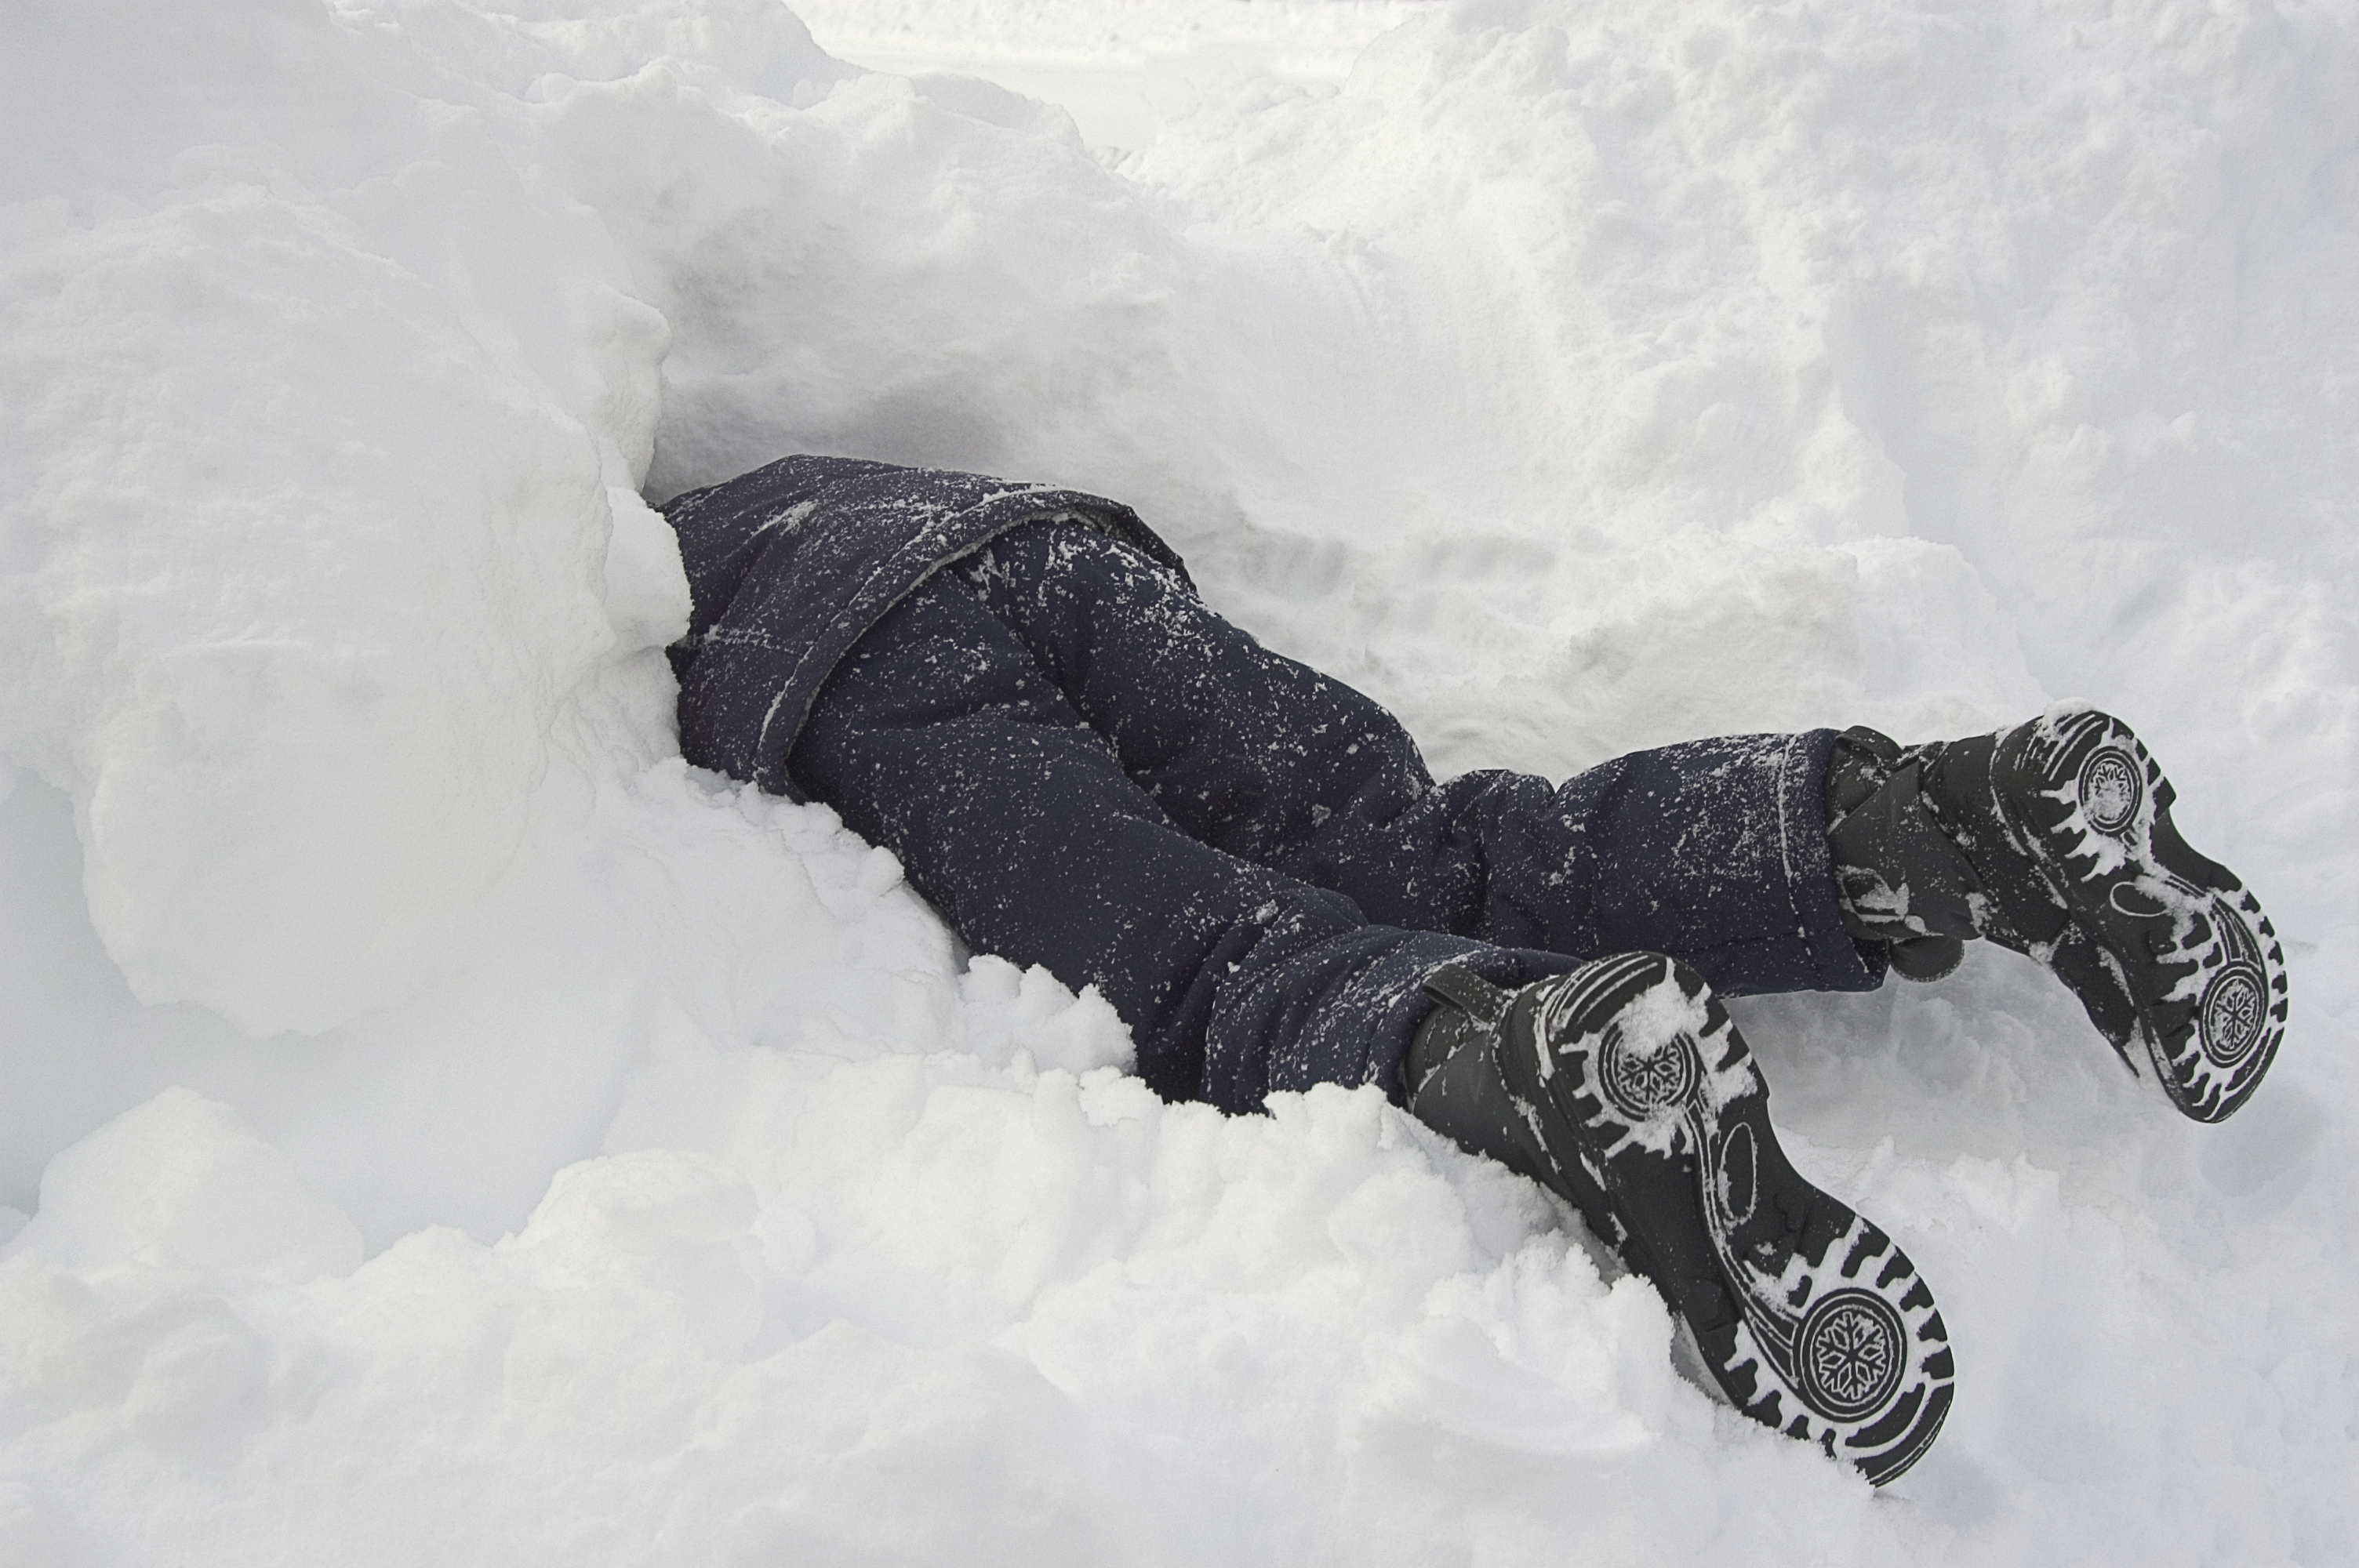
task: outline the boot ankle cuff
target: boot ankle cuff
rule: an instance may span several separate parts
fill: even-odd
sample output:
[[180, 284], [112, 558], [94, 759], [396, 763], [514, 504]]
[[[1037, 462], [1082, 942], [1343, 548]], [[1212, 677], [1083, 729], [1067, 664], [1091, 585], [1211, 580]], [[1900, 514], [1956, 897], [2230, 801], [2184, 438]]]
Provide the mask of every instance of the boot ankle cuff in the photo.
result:
[[1824, 785], [1826, 817], [1831, 830], [1876, 793], [1902, 762], [1904, 752], [1898, 743], [1877, 730], [1856, 725], [1833, 736]]
[[1856, 939], [1888, 944], [1906, 976], [1930, 979], [1955, 968], [1963, 938], [1978, 935], [1973, 899], [1982, 887], [1979, 878], [1928, 797], [1927, 776], [1946, 760], [1940, 744], [1905, 749], [1876, 731], [1857, 727], [1838, 736], [1827, 779], [1828, 842], [1843, 928]]

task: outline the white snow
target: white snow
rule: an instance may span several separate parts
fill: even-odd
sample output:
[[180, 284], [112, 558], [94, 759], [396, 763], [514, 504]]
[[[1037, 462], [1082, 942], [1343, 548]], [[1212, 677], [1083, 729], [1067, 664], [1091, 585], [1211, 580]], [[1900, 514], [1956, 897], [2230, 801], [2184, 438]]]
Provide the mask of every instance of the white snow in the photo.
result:
[[[1789, 1], [981, 1], [534, 0], [12, 0], [0, 42], [0, 1563], [1849, 1563], [2347, 1562], [2359, 1524], [2353, 766], [2359, 679], [2359, 9], [2302, 0]], [[1893, 1232], [1936, 1285], [1960, 1360], [1958, 1405], [1932, 1456], [1885, 1494], [1713, 1404], [1672, 1371], [1669, 1317], [1529, 1186], [1445, 1147], [1366, 1091], [1279, 1097], [1256, 1119], [1156, 1102], [1103, 1003], [957, 946], [879, 849], [679, 762], [660, 649], [685, 614], [679, 567], [646, 503], [795, 449], [940, 463], [1090, 487], [1137, 504], [1234, 619], [1395, 705], [1440, 767], [1571, 772], [1626, 749], [1714, 731], [1869, 721], [1907, 739], [1979, 729], [2076, 697], [2127, 717], [2172, 771], [2189, 837], [2245, 875], [2288, 938], [2295, 1021], [2274, 1078], [2234, 1121], [2199, 1129], [2120, 1071], [2068, 998], [2025, 959], [1983, 950], [1940, 986], [1737, 1004], [1798, 1162]]]

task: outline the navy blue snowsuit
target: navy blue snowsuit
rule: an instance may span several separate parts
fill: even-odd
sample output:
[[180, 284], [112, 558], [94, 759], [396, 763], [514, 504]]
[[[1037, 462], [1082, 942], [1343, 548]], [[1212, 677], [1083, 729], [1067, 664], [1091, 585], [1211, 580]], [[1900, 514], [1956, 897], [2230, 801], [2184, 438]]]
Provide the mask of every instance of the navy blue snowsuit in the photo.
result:
[[695, 600], [690, 633], [672, 649], [686, 757], [778, 794], [830, 802], [852, 828], [888, 849], [970, 947], [1046, 967], [1072, 988], [1094, 983], [1134, 1031], [1141, 1076], [1162, 1095], [1249, 1111], [1271, 1090], [1373, 1081], [1397, 1096], [1398, 1063], [1425, 1012], [1424, 977], [1453, 959], [1504, 985], [1520, 984], [1604, 952], [1650, 948], [1680, 956], [1726, 992], [1871, 989], [1882, 980], [1883, 953], [1845, 935], [1827, 849], [1823, 789], [1833, 731], [1729, 737], [1630, 754], [1563, 784], [1494, 770], [1435, 784], [1400, 723], [1366, 696], [1269, 651], [1203, 606], [1178, 557], [1126, 506], [1080, 492], [833, 458], [792, 457], [668, 503]]

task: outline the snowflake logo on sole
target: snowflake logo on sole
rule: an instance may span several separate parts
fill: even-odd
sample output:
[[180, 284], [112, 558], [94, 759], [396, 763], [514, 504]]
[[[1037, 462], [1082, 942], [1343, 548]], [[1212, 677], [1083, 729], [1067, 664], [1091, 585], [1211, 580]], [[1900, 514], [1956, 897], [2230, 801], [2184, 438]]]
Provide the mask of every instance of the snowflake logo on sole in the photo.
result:
[[2097, 750], [2083, 763], [2078, 778], [2078, 795], [2082, 811], [2091, 826], [2104, 834], [2118, 836], [2134, 821], [2143, 802], [2144, 784], [2134, 760], [2124, 751], [2109, 747]]
[[1611, 1033], [1603, 1048], [1600, 1074], [1603, 1087], [1616, 1108], [1634, 1122], [1650, 1122], [1664, 1113], [1685, 1106], [1692, 1096], [1700, 1076], [1695, 1044], [1682, 1033], [1643, 1054], [1631, 1049], [1624, 1033], [1617, 1028]]
[[1851, 1289], [1834, 1292], [1816, 1303], [1803, 1325], [1798, 1343], [1801, 1393], [1825, 1415], [1839, 1422], [1857, 1419], [1879, 1409], [1896, 1392], [1905, 1369], [1906, 1334], [1898, 1315], [1887, 1303], [1865, 1290]]
[[2223, 1066], [2233, 1065], [2250, 1054], [2262, 1036], [2265, 999], [2262, 978], [2256, 966], [2240, 960], [2225, 968], [2207, 987], [2201, 1009], [2201, 1037], [2203, 1054]]

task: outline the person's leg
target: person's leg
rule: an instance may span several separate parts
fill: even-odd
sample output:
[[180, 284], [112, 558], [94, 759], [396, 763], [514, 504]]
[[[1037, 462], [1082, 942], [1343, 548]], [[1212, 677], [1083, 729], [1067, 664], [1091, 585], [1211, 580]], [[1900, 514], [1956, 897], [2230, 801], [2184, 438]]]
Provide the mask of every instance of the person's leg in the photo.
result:
[[1629, 754], [1557, 786], [1531, 775], [1484, 771], [1436, 784], [1404, 727], [1380, 705], [1348, 686], [1268, 650], [1206, 607], [1180, 577], [1122, 544], [1076, 524], [1031, 524], [953, 568], [980, 591], [1081, 716], [1108, 738], [1125, 770], [1183, 831], [1228, 853], [1349, 896], [1374, 922], [1582, 957], [1637, 948], [1668, 952], [1694, 967], [1723, 992], [1872, 989], [1883, 977], [1882, 946], [1846, 935], [1825, 842], [1824, 782], [1834, 732], [1729, 737]]
[[1075, 989], [1094, 984], [1135, 1033], [1141, 1076], [1166, 1097], [1204, 1099], [1231, 1111], [1253, 1110], [1269, 1090], [1373, 1081], [1397, 1091], [1397, 1064], [1430, 1004], [1420, 982], [1443, 962], [1465, 963], [1506, 984], [1564, 968], [1547, 954], [1514, 954], [1463, 938], [1370, 924], [1350, 899], [1211, 848], [1182, 829], [1126, 774], [1104, 739], [1075, 712], [1018, 641], [962, 579], [944, 574], [923, 585], [865, 636], [831, 678], [789, 762], [799, 786], [834, 807], [852, 828], [899, 855], [909, 879], [972, 947], [1047, 968]]

